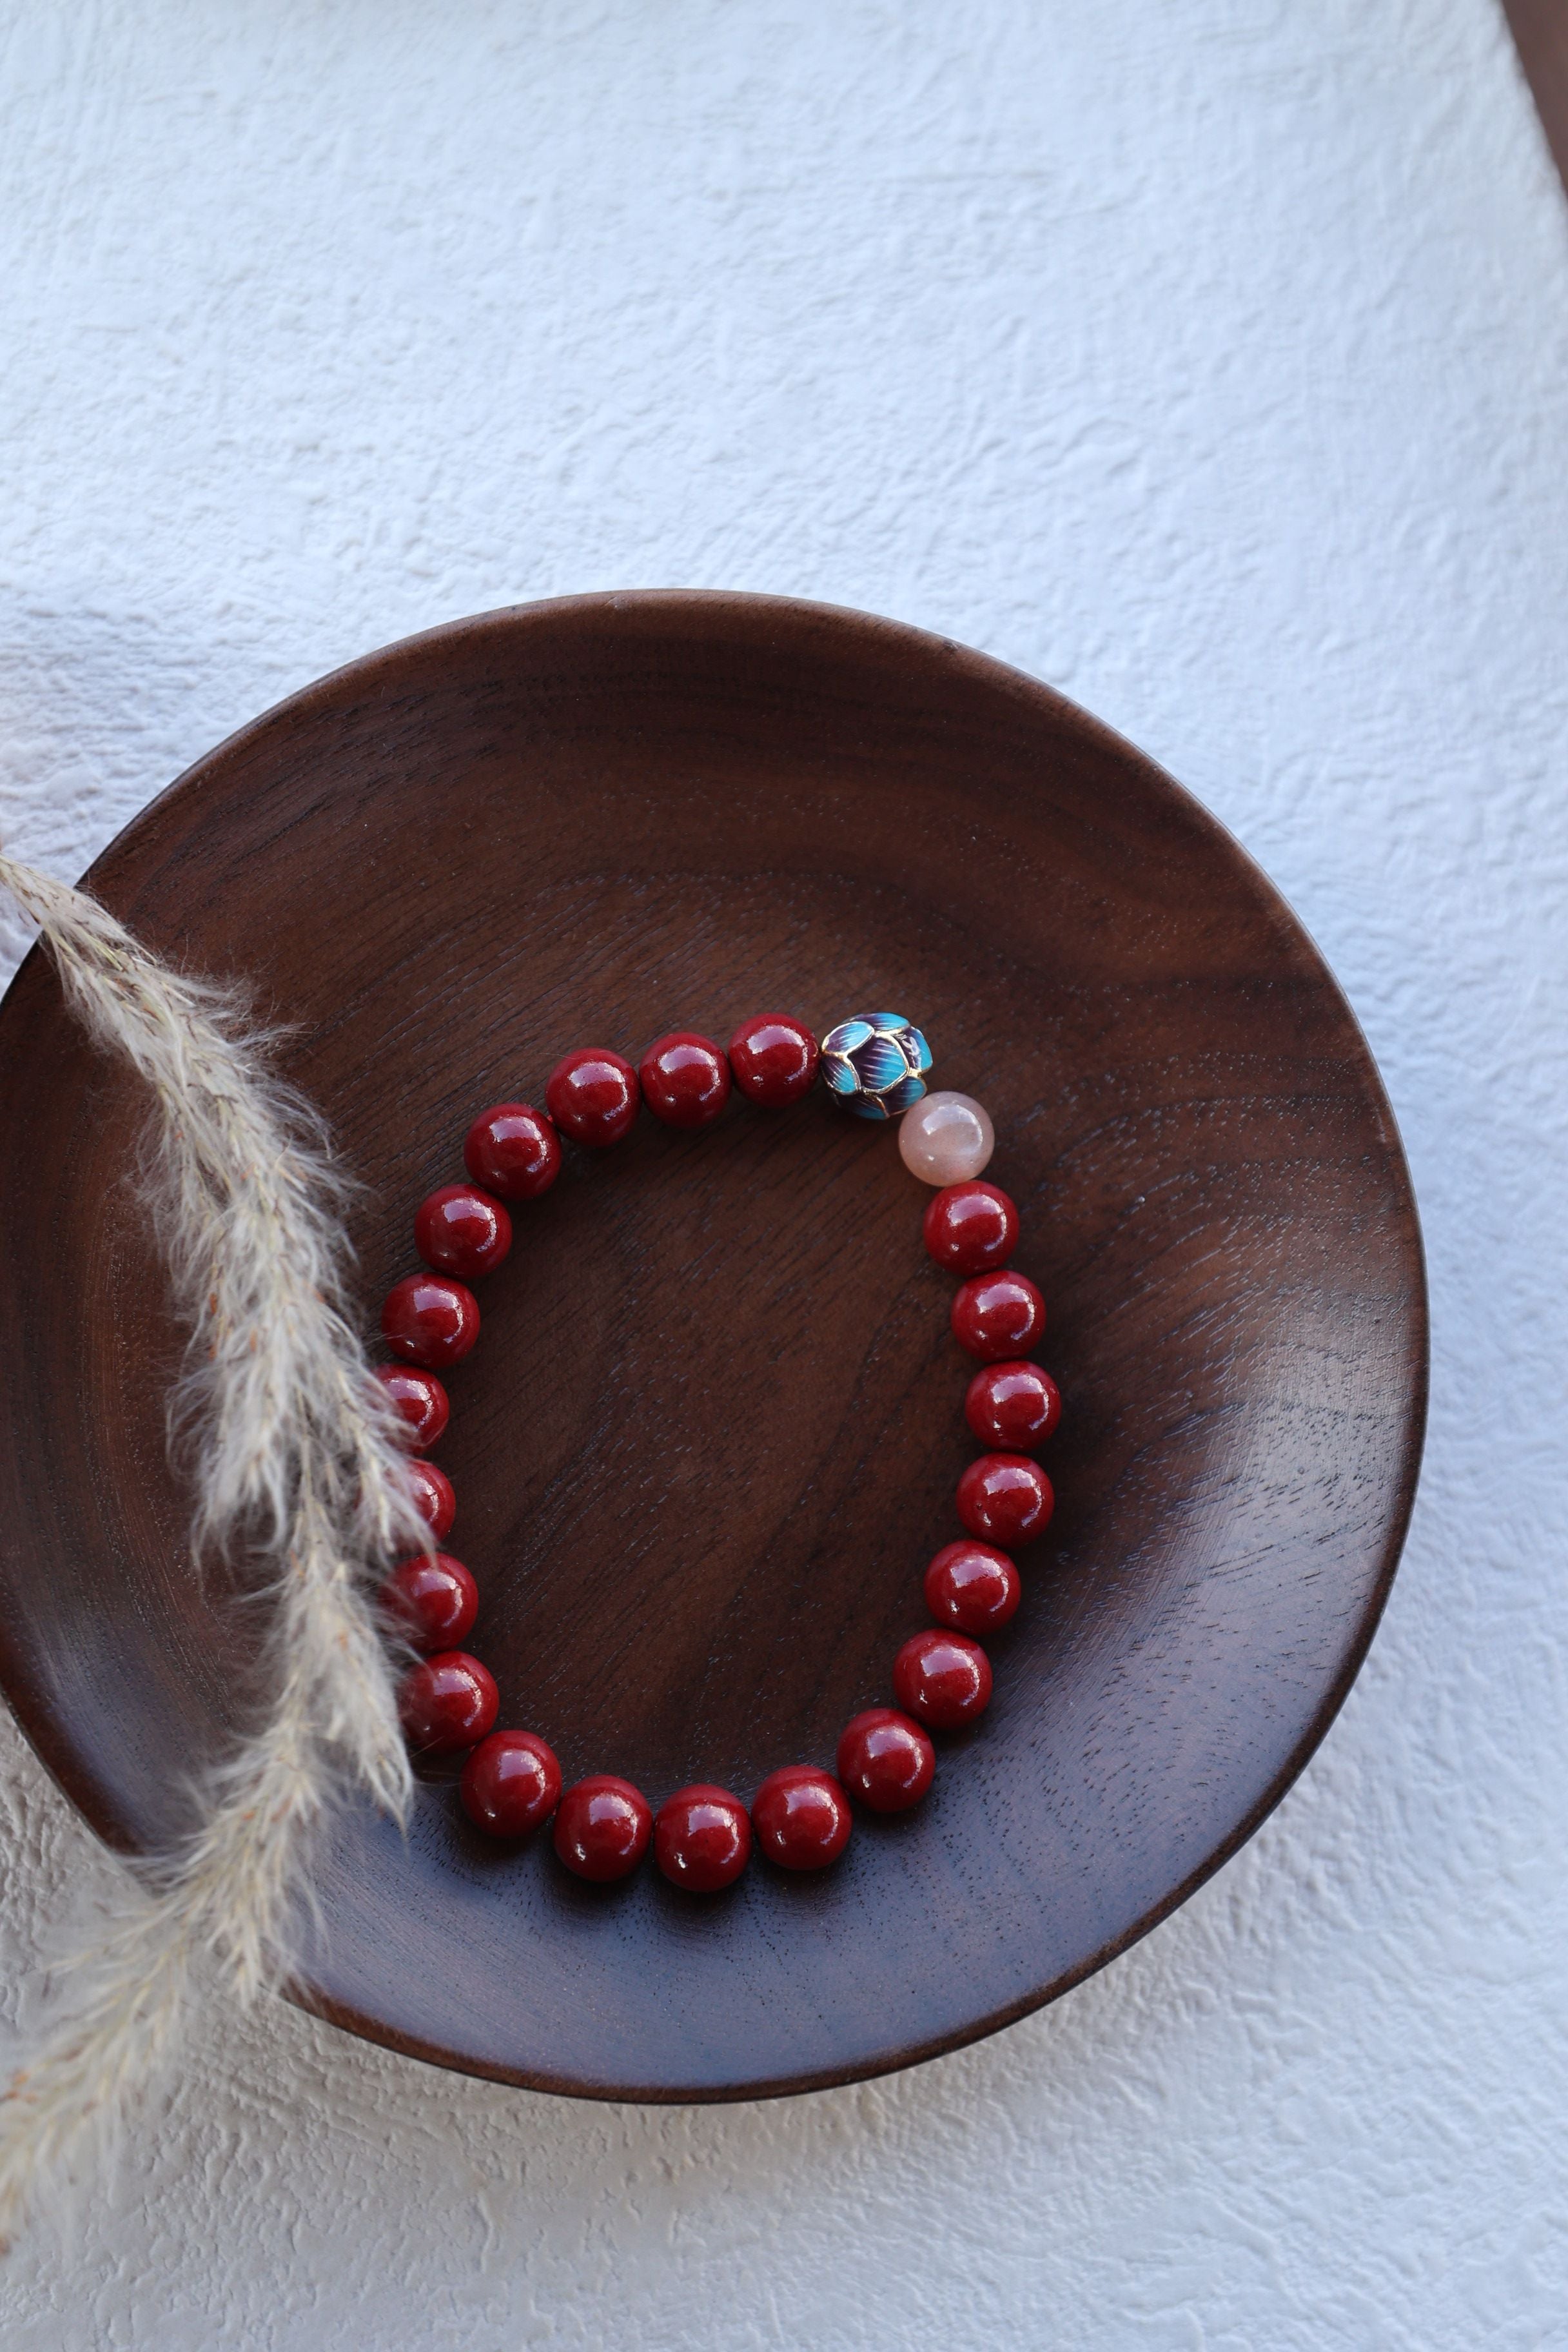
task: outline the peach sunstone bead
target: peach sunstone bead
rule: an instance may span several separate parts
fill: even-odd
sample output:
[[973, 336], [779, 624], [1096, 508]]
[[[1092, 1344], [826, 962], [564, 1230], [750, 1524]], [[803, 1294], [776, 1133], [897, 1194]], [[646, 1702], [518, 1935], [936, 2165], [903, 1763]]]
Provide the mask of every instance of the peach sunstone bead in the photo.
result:
[[917, 1179], [934, 1187], [946, 1187], [975, 1178], [989, 1162], [995, 1144], [992, 1120], [980, 1104], [963, 1094], [939, 1090], [924, 1097], [904, 1114], [900, 1127], [899, 1148], [905, 1164]]

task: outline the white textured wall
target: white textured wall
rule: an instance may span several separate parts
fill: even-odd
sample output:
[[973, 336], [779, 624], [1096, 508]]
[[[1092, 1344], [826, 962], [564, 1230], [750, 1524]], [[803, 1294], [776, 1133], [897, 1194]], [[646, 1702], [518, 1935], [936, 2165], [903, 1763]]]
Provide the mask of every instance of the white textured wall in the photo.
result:
[[[645, 2352], [910, 2352], [931, 2345], [1099, 2352], [1435, 2351], [1568, 2345], [1563, 1705], [1564, 899], [1568, 886], [1568, 216], [1489, 0], [14, 0], [1, 11], [0, 829], [69, 875], [189, 759], [289, 688], [400, 633], [503, 601], [598, 584], [733, 584], [841, 600], [950, 631], [1058, 683], [1159, 755], [1244, 837], [1323, 942], [1367, 1027], [1403, 1123], [1426, 1223], [1437, 1332], [1432, 1439], [1412, 1545], [1373, 1657], [1318, 1761], [1249, 1850], [1142, 1947], [1042, 2017], [902, 2079], [784, 2104], [670, 2113], [532, 2099], [401, 2062], [287, 2012], [203, 2042], [173, 2104], [68, 2243], [45, 2226], [0, 2271], [6, 2352], [156, 2346], [159, 2352], [507, 2352], [524, 2345]], [[0, 1947], [8, 2008], [66, 1901], [107, 1867], [14, 1735], [5, 1737]]]

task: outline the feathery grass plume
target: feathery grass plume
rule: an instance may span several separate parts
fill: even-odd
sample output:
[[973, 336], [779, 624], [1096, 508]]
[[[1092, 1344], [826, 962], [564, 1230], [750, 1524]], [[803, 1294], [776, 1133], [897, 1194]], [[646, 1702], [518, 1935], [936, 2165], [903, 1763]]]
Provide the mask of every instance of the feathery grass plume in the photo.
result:
[[182, 1849], [127, 1883], [124, 1904], [102, 1943], [66, 1966], [37, 2050], [0, 2097], [0, 2244], [49, 2177], [96, 2155], [172, 2048], [198, 1989], [216, 1982], [243, 2004], [288, 1978], [300, 1909], [308, 1904], [311, 1832], [353, 1780], [401, 1819], [412, 1788], [372, 1586], [389, 1557], [428, 1549], [428, 1532], [409, 1499], [395, 1412], [374, 1379], [343, 1304], [343, 1188], [310, 1107], [265, 1069], [264, 1046], [235, 997], [168, 969], [90, 897], [0, 855], [0, 881], [40, 928], [71, 1005], [98, 1042], [138, 1070], [155, 1102], [149, 1152], [151, 1201], [179, 1307], [192, 1328], [186, 1369], [173, 1405], [191, 1458], [198, 1547], [242, 1539], [270, 1564], [269, 1714], [207, 1782], [200, 1824]]

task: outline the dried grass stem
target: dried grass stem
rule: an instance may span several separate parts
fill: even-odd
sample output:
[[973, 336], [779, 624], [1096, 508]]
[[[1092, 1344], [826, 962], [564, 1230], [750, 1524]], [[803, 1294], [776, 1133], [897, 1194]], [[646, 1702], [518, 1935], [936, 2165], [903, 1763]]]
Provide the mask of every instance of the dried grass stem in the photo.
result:
[[412, 1786], [372, 1589], [388, 1558], [428, 1542], [407, 1493], [395, 1420], [370, 1370], [344, 1303], [343, 1188], [316, 1114], [266, 1067], [268, 1044], [233, 995], [164, 966], [90, 897], [0, 855], [0, 881], [38, 925], [71, 1005], [99, 1044], [136, 1069], [152, 1093], [148, 1195], [191, 1343], [171, 1412], [192, 1473], [197, 1550], [243, 1543], [272, 1568], [266, 1663], [272, 1696], [264, 1720], [209, 1779], [195, 1833], [135, 1883], [104, 1940], [62, 1969], [38, 2046], [0, 2098], [0, 2240], [7, 2239], [44, 2183], [80, 2165], [116, 2127], [174, 2047], [198, 1988], [213, 1979], [244, 2005], [289, 1975], [300, 1921], [309, 1909], [311, 1837], [331, 1804], [356, 1782], [401, 1819]]

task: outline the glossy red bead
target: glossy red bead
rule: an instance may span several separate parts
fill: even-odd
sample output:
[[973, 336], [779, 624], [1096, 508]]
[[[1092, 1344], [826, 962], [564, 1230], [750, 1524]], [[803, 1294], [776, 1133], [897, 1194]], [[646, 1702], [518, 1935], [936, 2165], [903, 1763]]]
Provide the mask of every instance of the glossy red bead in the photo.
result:
[[552, 1122], [526, 1104], [510, 1102], [494, 1106], [479, 1115], [468, 1130], [464, 1148], [464, 1165], [476, 1184], [506, 1201], [534, 1199], [547, 1190], [559, 1173], [563, 1157], [559, 1139]]
[[951, 1328], [962, 1346], [972, 1355], [985, 1362], [1019, 1358], [1036, 1345], [1045, 1330], [1046, 1314], [1043, 1297], [1033, 1281], [1011, 1269], [982, 1275], [965, 1282], [955, 1294], [951, 1311]]
[[447, 1474], [433, 1463], [416, 1459], [407, 1464], [406, 1481], [415, 1507], [437, 1540], [444, 1538], [450, 1531], [456, 1514], [455, 1492]]
[[1006, 1361], [986, 1365], [970, 1381], [965, 1399], [965, 1417], [976, 1441], [993, 1449], [1012, 1452], [1032, 1452], [1050, 1436], [1060, 1420], [1061, 1398], [1056, 1381], [1040, 1366], [1030, 1362]]
[[1019, 1605], [1022, 1585], [1015, 1564], [1005, 1552], [979, 1541], [963, 1541], [950, 1544], [938, 1552], [925, 1572], [923, 1590], [927, 1607], [938, 1622], [973, 1635], [994, 1631], [1011, 1619]]
[[589, 1048], [568, 1054], [556, 1066], [547, 1082], [546, 1099], [550, 1115], [557, 1128], [581, 1144], [605, 1148], [624, 1138], [635, 1124], [639, 1105], [639, 1079], [629, 1063], [609, 1049]]
[[458, 1361], [469, 1353], [479, 1337], [479, 1315], [477, 1300], [465, 1284], [447, 1275], [423, 1272], [402, 1278], [388, 1294], [382, 1313], [382, 1330], [388, 1346], [404, 1360], [427, 1369], [438, 1369]]
[[589, 1776], [564, 1792], [557, 1807], [553, 1836], [554, 1849], [559, 1859], [576, 1874], [595, 1883], [608, 1883], [626, 1876], [637, 1867], [647, 1848], [652, 1829], [653, 1812], [644, 1795], [632, 1784], [612, 1774]]
[[928, 1734], [909, 1717], [893, 1708], [878, 1707], [853, 1717], [840, 1737], [837, 1755], [837, 1776], [843, 1786], [872, 1810], [881, 1812], [904, 1811], [919, 1802], [929, 1790], [934, 1775], [935, 1751]]
[[922, 1228], [925, 1245], [931, 1257], [942, 1267], [971, 1276], [1003, 1266], [1017, 1243], [1019, 1225], [1017, 1208], [1005, 1191], [985, 1181], [974, 1181], [949, 1186], [934, 1194], [926, 1208]]
[[398, 1433], [402, 1444], [412, 1451], [423, 1452], [439, 1440], [449, 1420], [449, 1401], [442, 1382], [431, 1372], [399, 1365], [375, 1366], [374, 1377], [384, 1386], [399, 1416]]
[[650, 1111], [665, 1123], [679, 1129], [695, 1129], [710, 1125], [723, 1110], [731, 1091], [731, 1072], [724, 1055], [712, 1042], [692, 1032], [668, 1034], [650, 1045], [639, 1065], [638, 1076], [643, 1098]]
[[715, 1892], [731, 1884], [744, 1869], [752, 1847], [752, 1827], [745, 1807], [732, 1794], [714, 1785], [696, 1784], [674, 1792], [660, 1807], [654, 1822], [654, 1852], [660, 1870], [671, 1883], [699, 1893]]
[[525, 1730], [505, 1729], [492, 1732], [475, 1748], [464, 1764], [459, 1783], [460, 1801], [472, 1822], [497, 1838], [519, 1838], [531, 1833], [555, 1808], [561, 1794], [562, 1776], [557, 1758], [545, 1741]]
[[934, 1629], [914, 1635], [896, 1654], [892, 1675], [895, 1695], [904, 1710], [934, 1728], [953, 1729], [978, 1717], [991, 1699], [993, 1681], [989, 1660], [976, 1643], [961, 1633]]
[[481, 1661], [456, 1648], [423, 1660], [405, 1675], [399, 1693], [400, 1717], [410, 1745], [422, 1752], [446, 1752], [474, 1746], [492, 1728], [500, 1703], [496, 1685]]
[[819, 1054], [817, 1040], [809, 1029], [788, 1015], [769, 1014], [753, 1017], [736, 1032], [729, 1045], [729, 1060], [736, 1087], [750, 1100], [764, 1108], [785, 1108], [800, 1099], [810, 1090], [817, 1075]]
[[957, 1492], [958, 1515], [968, 1532], [982, 1540], [1010, 1549], [1036, 1539], [1047, 1528], [1054, 1510], [1054, 1492], [1046, 1473], [1034, 1459], [1021, 1454], [991, 1453], [969, 1465], [960, 1478]]
[[752, 1806], [752, 1822], [760, 1848], [776, 1864], [792, 1871], [826, 1867], [841, 1854], [851, 1832], [851, 1811], [846, 1791], [828, 1772], [810, 1766], [791, 1766], [775, 1770], [762, 1783]]
[[405, 1560], [394, 1569], [382, 1589], [382, 1602], [405, 1634], [419, 1648], [429, 1650], [451, 1648], [461, 1643], [470, 1631], [479, 1609], [478, 1585], [467, 1566], [451, 1555], [437, 1551], [428, 1556]]
[[512, 1237], [511, 1219], [503, 1203], [475, 1185], [452, 1184], [435, 1191], [420, 1205], [415, 1219], [415, 1241], [419, 1254], [430, 1266], [469, 1281], [497, 1269], [510, 1252]]

